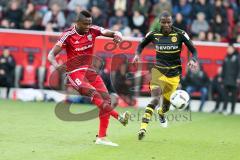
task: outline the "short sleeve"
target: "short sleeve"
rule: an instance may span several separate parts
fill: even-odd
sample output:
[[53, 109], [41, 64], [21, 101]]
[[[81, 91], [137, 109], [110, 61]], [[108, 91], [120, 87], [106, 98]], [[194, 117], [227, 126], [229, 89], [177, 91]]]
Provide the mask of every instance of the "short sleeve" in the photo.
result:
[[68, 32], [64, 32], [66, 33], [62, 33], [62, 34], [59, 38], [56, 44], [57, 45], [61, 47], [65, 47], [66, 45], [66, 41], [68, 36], [69, 36]]
[[94, 29], [93, 30], [96, 35], [96, 36], [100, 36], [104, 34], [103, 33], [107, 30], [105, 28], [98, 26], [94, 25], [90, 27], [92, 28], [90, 29]]

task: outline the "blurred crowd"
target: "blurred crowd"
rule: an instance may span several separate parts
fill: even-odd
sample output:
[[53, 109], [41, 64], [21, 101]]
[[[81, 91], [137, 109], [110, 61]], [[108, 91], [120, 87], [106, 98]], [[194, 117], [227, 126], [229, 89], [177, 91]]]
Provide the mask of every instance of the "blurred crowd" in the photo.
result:
[[[218, 69], [217, 73], [213, 79], [209, 79], [207, 75], [202, 66], [200, 70], [196, 72], [192, 72], [188, 69], [186, 76], [182, 80], [182, 86], [192, 97], [194, 92], [198, 91], [201, 102], [199, 107], [199, 111], [203, 111], [204, 105], [206, 101], [209, 97], [216, 101], [215, 106], [212, 112], [216, 112], [225, 113], [227, 112], [227, 106], [230, 101], [231, 107], [230, 114], [234, 114], [237, 99], [240, 94], [240, 57], [238, 51], [234, 48], [233, 44], [229, 44], [227, 49], [227, 53], [223, 61], [223, 64]], [[220, 105], [222, 101], [222, 105]]]
[[240, 0], [0, 0], [0, 28], [9, 28], [31, 30], [62, 31], [73, 24], [76, 17], [79, 12], [84, 9], [88, 9], [92, 14], [94, 24], [115, 30], [121, 31], [125, 36], [142, 37], [150, 30], [158, 29], [159, 25], [158, 20], [159, 16], [163, 10], [167, 10], [172, 13], [174, 20], [174, 25], [177, 27], [187, 31], [194, 40], [225, 42], [231, 41], [240, 43]]

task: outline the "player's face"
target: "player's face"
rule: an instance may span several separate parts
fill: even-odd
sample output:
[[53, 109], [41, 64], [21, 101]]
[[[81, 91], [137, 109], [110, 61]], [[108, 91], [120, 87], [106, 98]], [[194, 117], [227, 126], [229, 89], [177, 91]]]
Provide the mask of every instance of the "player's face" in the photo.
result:
[[86, 18], [81, 21], [77, 22], [77, 26], [80, 31], [84, 34], [88, 32], [92, 24], [92, 18]]
[[172, 17], [170, 16], [168, 17], [163, 17], [160, 19], [160, 23], [162, 30], [163, 33], [168, 34], [171, 32], [172, 22]]

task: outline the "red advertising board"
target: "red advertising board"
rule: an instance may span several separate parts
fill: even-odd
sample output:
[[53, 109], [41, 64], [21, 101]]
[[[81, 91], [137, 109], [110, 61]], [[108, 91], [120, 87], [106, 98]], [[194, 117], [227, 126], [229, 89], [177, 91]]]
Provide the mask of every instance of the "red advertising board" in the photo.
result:
[[[50, 33], [42, 32], [28, 31], [10, 30], [0, 29], [0, 51], [4, 47], [8, 47], [15, 58], [17, 62], [17, 64], [22, 65], [26, 59], [28, 53], [30, 52], [34, 53], [37, 65], [48, 65], [46, 58], [47, 54], [57, 40], [60, 33]], [[223, 43], [194, 42], [198, 52], [200, 61], [208, 75], [211, 79], [216, 73], [218, 68], [221, 64], [223, 59], [226, 54], [226, 50], [227, 44]], [[138, 44], [141, 39], [137, 38], [125, 38], [123, 42], [119, 45], [115, 45], [110, 39], [100, 37], [96, 40], [95, 45], [94, 51], [96, 54], [110, 58], [114, 55], [121, 54], [126, 54], [130, 60], [133, 56]], [[149, 44], [144, 50], [142, 55], [145, 61], [153, 60], [155, 55], [154, 46]], [[185, 74], [185, 68], [187, 60], [188, 55], [186, 47], [184, 45], [181, 55], [183, 62], [183, 74]], [[66, 58], [62, 53], [60, 57]]]

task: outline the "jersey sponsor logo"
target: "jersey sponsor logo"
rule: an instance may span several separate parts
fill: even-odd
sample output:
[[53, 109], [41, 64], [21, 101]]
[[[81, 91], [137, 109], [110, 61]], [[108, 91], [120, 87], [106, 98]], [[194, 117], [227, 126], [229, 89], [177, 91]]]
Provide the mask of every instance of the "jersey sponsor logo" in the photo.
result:
[[80, 48], [76, 48], [75, 51], [82, 51], [87, 49], [93, 47], [93, 44], [91, 44]]
[[165, 46], [167, 45], [163, 46], [156, 45], [156, 49], [160, 51], [168, 51], [177, 50], [179, 48], [178, 45], [171, 45]]
[[171, 41], [174, 42], [172, 43], [177, 42], [177, 40], [178, 40], [176, 36], [173, 36], [171, 39]]

